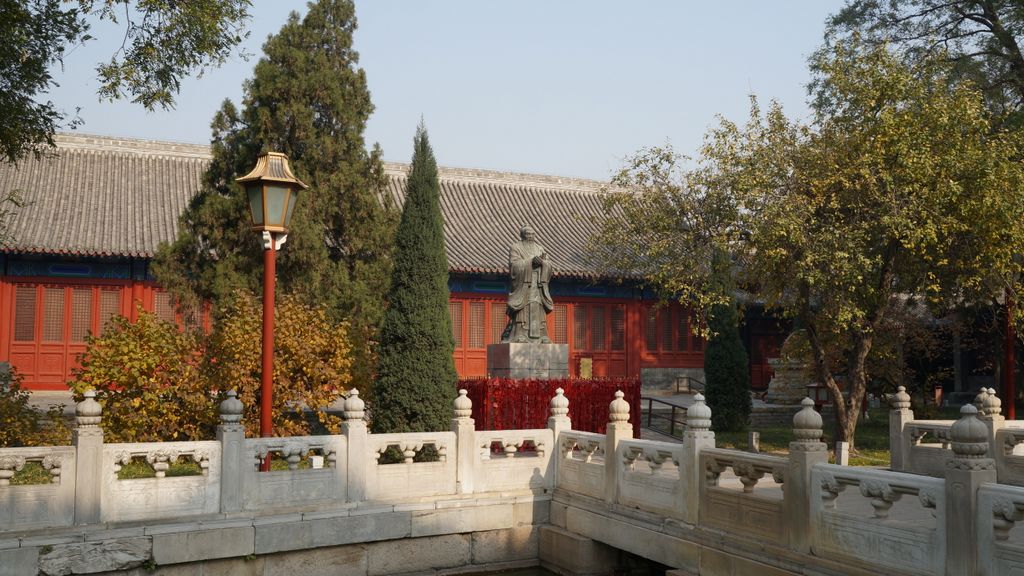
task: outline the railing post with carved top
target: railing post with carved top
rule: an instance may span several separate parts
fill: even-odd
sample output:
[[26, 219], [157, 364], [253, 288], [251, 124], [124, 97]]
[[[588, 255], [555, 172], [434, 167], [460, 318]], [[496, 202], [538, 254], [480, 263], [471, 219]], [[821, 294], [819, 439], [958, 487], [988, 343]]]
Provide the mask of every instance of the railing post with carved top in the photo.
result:
[[557, 388], [554, 395], [549, 403], [549, 417], [547, 421], [547, 427], [552, 431], [554, 451], [551, 453], [555, 456], [549, 459], [547, 486], [551, 488], [557, 487], [560, 462], [562, 451], [559, 438], [562, 431], [568, 431], [572, 429], [569, 413], [569, 400], [565, 397], [563, 388]]
[[827, 446], [822, 440], [822, 416], [814, 410], [814, 401], [806, 397], [801, 403], [802, 409], [794, 416], [793, 426], [794, 441], [789, 444], [789, 466], [783, 483], [786, 522], [790, 528], [790, 545], [794, 550], [804, 553], [810, 552], [812, 531], [811, 518], [811, 471], [816, 464], [828, 462]]
[[241, 420], [245, 405], [238, 399], [236, 390], [230, 390], [219, 406], [220, 422], [216, 430], [216, 438], [221, 444], [221, 472], [220, 511], [225, 513], [238, 511], [242, 509], [243, 476], [248, 459], [245, 452], [245, 430]]
[[914, 419], [914, 414], [911, 408], [911, 399], [904, 386], [899, 386], [896, 393], [891, 400], [891, 408], [889, 417], [890, 429], [891, 470], [896, 471], [907, 471], [910, 464], [909, 460], [910, 456], [911, 444], [910, 440], [905, 433], [905, 429], [908, 423]]
[[346, 459], [347, 463], [347, 484], [348, 501], [353, 502], [365, 500], [367, 476], [367, 468], [370, 464], [369, 443], [368, 432], [365, 418], [365, 403], [359, 396], [358, 390], [353, 388], [344, 402], [343, 407], [344, 421], [342, 425], [342, 431], [346, 438], [348, 454]]
[[76, 425], [73, 431], [72, 444], [76, 449], [75, 508], [75, 525], [98, 523], [101, 518], [100, 504], [101, 500], [101, 488], [104, 480], [102, 467], [103, 433], [101, 426], [102, 407], [95, 399], [95, 391], [91, 389], [84, 393], [85, 398], [76, 405]]
[[699, 519], [700, 493], [701, 478], [704, 472], [701, 468], [700, 457], [702, 449], [715, 447], [715, 435], [710, 429], [712, 412], [705, 402], [705, 397], [698, 392], [694, 397], [694, 403], [686, 410], [686, 428], [683, 435], [683, 455], [680, 464], [680, 496], [683, 500], [681, 506], [684, 521], [696, 525]]
[[456, 435], [456, 491], [460, 494], [471, 494], [474, 490], [474, 480], [477, 469], [478, 457], [475, 444], [475, 421], [471, 418], [472, 412], [472, 401], [468, 398], [466, 389], [459, 389], [459, 395], [454, 401], [454, 416], [451, 422], [451, 429]]
[[624, 393], [619, 389], [615, 393], [615, 398], [609, 405], [609, 421], [606, 428], [605, 449], [605, 500], [609, 503], [615, 503], [617, 499], [617, 481], [619, 468], [622, 464], [617, 457], [617, 448], [619, 441], [633, 438], [633, 427], [629, 421], [630, 406], [624, 399]]
[[1005, 418], [1002, 414], [1002, 403], [997, 394], [995, 388], [988, 388], [987, 394], [982, 401], [982, 407], [979, 411], [979, 419], [987, 425], [989, 436], [989, 456], [995, 458], [996, 454], [996, 450], [1004, 449], [996, 444], [996, 436], [998, 431], [1005, 427]]
[[955, 456], [948, 461], [945, 478], [946, 490], [946, 575], [976, 575], [978, 566], [977, 549], [977, 489], [984, 483], [996, 483], [997, 477], [994, 461], [989, 454], [989, 428], [978, 416], [979, 410], [973, 405], [967, 404], [960, 409], [961, 418], [950, 427], [951, 448]]

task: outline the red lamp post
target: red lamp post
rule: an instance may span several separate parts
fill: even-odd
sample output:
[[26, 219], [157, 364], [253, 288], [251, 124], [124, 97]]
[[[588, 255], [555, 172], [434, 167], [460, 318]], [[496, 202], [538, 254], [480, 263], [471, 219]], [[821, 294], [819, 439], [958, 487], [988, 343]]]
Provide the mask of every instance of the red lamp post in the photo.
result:
[[[299, 191], [309, 188], [294, 176], [290, 169], [287, 156], [283, 153], [267, 152], [259, 156], [255, 167], [250, 173], [235, 180], [245, 187], [249, 202], [253, 231], [261, 233], [264, 251], [263, 316], [260, 414], [260, 437], [268, 437], [273, 435], [272, 407], [274, 328], [274, 290], [276, 275], [276, 251], [285, 241]], [[261, 470], [269, 471], [271, 458], [268, 454], [261, 466]]]

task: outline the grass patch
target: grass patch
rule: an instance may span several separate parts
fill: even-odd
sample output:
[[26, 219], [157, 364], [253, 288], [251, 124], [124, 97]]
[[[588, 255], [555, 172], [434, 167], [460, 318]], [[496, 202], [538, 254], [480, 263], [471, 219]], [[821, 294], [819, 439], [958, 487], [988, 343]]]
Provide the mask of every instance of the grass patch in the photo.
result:
[[15, 472], [14, 476], [10, 480], [11, 485], [33, 485], [50, 484], [52, 481], [52, 475], [38, 462], [27, 462], [21, 470]]
[[[140, 459], [136, 459], [126, 465], [122, 466], [117, 475], [119, 480], [134, 479], [152, 478], [156, 477], [156, 472], [152, 466], [147, 462]], [[202, 470], [198, 463], [190, 460], [172, 463], [166, 473], [166, 477], [191, 476], [202, 475]]]

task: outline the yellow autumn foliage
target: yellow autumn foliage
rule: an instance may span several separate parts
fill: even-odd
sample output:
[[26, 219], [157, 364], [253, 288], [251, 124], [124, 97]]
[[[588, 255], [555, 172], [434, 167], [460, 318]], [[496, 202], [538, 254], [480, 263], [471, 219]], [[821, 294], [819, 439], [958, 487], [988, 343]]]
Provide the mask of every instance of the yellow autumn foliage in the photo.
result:
[[[323, 308], [310, 306], [289, 295], [284, 295], [276, 302], [274, 380], [272, 408], [275, 435], [282, 436], [307, 434], [313, 431], [311, 420], [315, 420], [332, 434], [340, 431], [340, 418], [326, 412], [327, 407], [351, 386], [352, 355], [347, 326], [330, 320]], [[235, 292], [218, 320], [214, 332], [209, 339], [203, 373], [210, 386], [222, 392], [235, 388], [246, 409], [243, 418], [248, 436], [259, 436], [259, 397], [261, 366], [262, 303], [247, 292]]]

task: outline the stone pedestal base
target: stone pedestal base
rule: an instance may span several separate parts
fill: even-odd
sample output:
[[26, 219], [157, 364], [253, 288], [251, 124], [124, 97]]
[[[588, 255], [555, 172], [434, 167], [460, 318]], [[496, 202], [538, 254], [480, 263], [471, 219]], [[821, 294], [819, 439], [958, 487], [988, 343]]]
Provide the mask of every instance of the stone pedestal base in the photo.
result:
[[543, 379], [568, 378], [568, 345], [548, 343], [500, 343], [489, 345], [487, 349], [487, 365], [488, 376], [496, 378]]
[[778, 359], [769, 359], [769, 364], [772, 368], [774, 374], [768, 386], [765, 402], [769, 404], [780, 405], [793, 405], [800, 409], [800, 403], [808, 394], [807, 385], [814, 383], [807, 377], [807, 367], [803, 363], [786, 361]]

